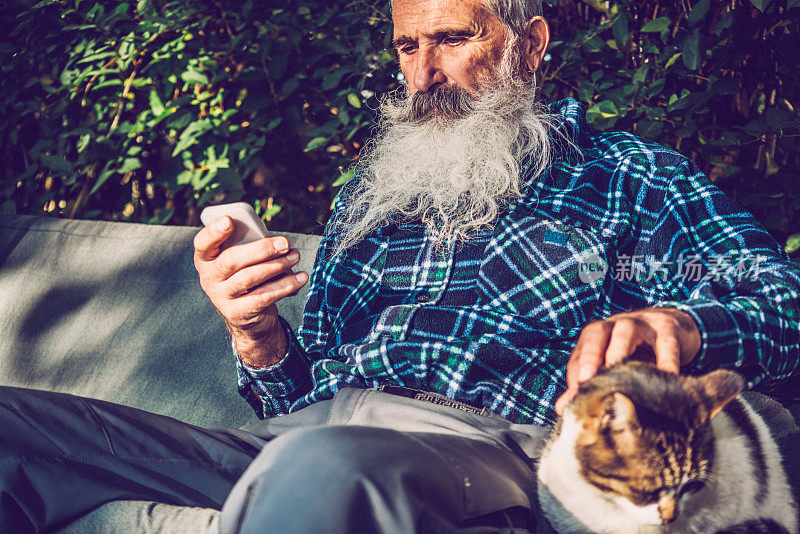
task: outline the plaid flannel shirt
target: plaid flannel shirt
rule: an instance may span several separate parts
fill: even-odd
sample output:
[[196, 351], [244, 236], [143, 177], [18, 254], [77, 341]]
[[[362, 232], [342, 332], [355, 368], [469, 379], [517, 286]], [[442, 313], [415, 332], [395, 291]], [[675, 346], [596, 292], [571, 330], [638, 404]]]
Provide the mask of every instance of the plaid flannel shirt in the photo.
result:
[[[492, 229], [446, 247], [434, 247], [422, 224], [407, 220], [380, 228], [344, 254], [330, 257], [335, 235], [330, 223], [321, 243], [298, 336], [284, 323], [290, 350], [280, 363], [265, 369], [251, 369], [237, 359], [240, 392], [262, 418], [291, 412], [333, 395], [343, 387], [370, 388], [389, 383], [430, 391], [479, 407], [486, 407], [513, 422], [543, 424], [555, 422], [554, 402], [566, 388], [565, 367], [571, 350], [585, 324], [621, 312], [648, 307], [676, 307], [695, 318], [702, 337], [701, 350], [684, 372], [697, 373], [723, 367], [739, 370], [751, 386], [771, 387], [796, 381], [800, 366], [800, 273], [766, 231], [708, 180], [691, 161], [673, 151], [622, 132], [598, 132], [586, 125], [584, 107], [570, 98], [550, 106], [563, 118], [561, 129], [576, 146], [560, 143], [553, 165], [526, 189], [526, 195], [508, 205]], [[346, 206], [353, 187], [344, 187], [332, 218]]]

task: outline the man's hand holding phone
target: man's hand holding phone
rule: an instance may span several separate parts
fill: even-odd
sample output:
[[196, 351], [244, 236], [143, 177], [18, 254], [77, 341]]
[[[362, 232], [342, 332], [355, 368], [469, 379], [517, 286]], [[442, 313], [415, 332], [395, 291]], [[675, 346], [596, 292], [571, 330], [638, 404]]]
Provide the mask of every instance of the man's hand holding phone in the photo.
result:
[[292, 248], [284, 236], [266, 237], [250, 242], [231, 245], [226, 242], [235, 232], [240, 234], [238, 226], [243, 223], [237, 211], [232, 211], [235, 220], [228, 215], [217, 216], [196, 234], [194, 241], [194, 263], [199, 274], [201, 286], [221, 315], [231, 333], [238, 353], [243, 362], [253, 367], [266, 367], [279, 362], [286, 352], [287, 340], [278, 319], [276, 304], [279, 300], [296, 292], [308, 282], [308, 274], [304, 272], [293, 273], [291, 268], [299, 262], [299, 252]]

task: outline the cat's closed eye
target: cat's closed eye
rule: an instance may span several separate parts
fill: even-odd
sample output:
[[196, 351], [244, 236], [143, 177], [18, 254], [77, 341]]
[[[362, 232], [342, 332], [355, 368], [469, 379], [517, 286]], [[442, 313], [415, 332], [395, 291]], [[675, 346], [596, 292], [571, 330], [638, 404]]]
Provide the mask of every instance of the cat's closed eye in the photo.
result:
[[635, 505], [643, 506], [655, 503], [659, 501], [660, 495], [660, 491], [653, 491], [649, 492], [636, 492], [631, 494], [631, 500]]
[[698, 492], [704, 488], [707, 484], [702, 480], [692, 480], [683, 486], [681, 490], [681, 494], [693, 494]]

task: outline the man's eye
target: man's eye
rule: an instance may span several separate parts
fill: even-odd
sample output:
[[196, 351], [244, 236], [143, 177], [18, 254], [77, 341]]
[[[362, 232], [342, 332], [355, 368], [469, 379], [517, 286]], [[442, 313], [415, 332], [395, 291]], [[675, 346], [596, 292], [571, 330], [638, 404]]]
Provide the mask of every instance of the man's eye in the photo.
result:
[[463, 37], [445, 37], [442, 42], [446, 45], [453, 46], [455, 46], [463, 43], [467, 40]]
[[417, 47], [413, 45], [404, 45], [400, 47], [398, 47], [398, 52], [406, 55], [413, 54], [416, 50]]

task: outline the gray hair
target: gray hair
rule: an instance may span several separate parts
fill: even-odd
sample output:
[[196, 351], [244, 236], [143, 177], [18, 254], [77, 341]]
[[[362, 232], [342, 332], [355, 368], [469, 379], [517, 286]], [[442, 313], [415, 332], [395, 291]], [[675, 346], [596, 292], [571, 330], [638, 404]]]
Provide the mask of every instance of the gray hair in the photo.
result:
[[489, 11], [497, 17], [518, 37], [524, 33], [528, 22], [531, 18], [543, 15], [542, 0], [484, 0], [486, 6]]

